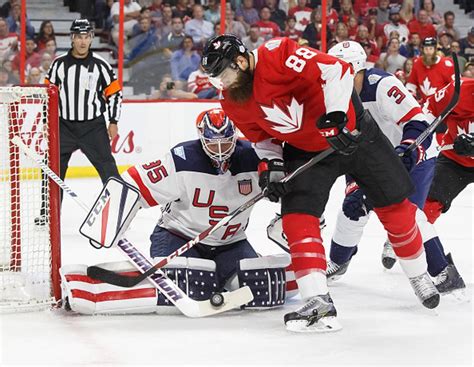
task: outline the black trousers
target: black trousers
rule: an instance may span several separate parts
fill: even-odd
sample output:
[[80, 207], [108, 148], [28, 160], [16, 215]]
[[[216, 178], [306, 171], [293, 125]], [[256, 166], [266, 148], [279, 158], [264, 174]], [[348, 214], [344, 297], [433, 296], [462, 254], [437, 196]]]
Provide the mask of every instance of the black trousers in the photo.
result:
[[[62, 180], [65, 178], [72, 153], [78, 149], [83, 152], [97, 171], [104, 184], [110, 177], [120, 177], [115, 160], [111, 151], [110, 142], [104, 117], [98, 119], [85, 122], [71, 122], [66, 120], [60, 119], [59, 127], [60, 133], [60, 170], [59, 175]], [[47, 176], [42, 175], [42, 196], [41, 215], [46, 215], [47, 189]], [[61, 200], [63, 196], [63, 192], [61, 190]]]
[[[398, 203], [409, 196], [414, 188], [408, 172], [395, 152], [392, 145], [366, 110], [358, 118], [357, 127], [361, 134], [361, 138], [358, 148], [353, 154], [348, 156], [334, 153], [329, 156], [289, 182], [290, 192], [282, 198], [282, 214], [303, 213], [321, 217], [328, 199], [331, 188], [338, 177], [345, 174], [351, 175], [375, 207], [382, 207]], [[284, 160], [287, 169], [290, 173], [320, 152], [307, 152], [285, 144], [284, 151]]]

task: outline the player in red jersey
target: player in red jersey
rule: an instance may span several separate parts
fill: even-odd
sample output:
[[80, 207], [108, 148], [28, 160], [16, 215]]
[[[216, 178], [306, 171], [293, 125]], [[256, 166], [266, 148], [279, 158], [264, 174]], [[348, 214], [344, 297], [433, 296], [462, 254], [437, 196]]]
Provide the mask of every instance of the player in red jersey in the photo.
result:
[[[433, 181], [424, 207], [424, 211], [430, 223], [434, 223], [441, 214], [448, 211], [452, 202], [467, 185], [474, 182], [474, 79], [462, 78], [459, 102], [443, 123], [448, 127], [442, 139], [441, 152], [437, 159]], [[425, 106], [428, 116], [434, 119], [447, 105], [451, 99], [454, 89], [454, 81], [447, 86], [439, 90], [435, 95], [429, 98]], [[441, 293], [446, 293], [451, 291], [465, 288], [465, 284], [453, 266], [448, 266], [436, 279], [436, 285]], [[432, 240], [441, 243], [433, 228], [434, 236]], [[450, 254], [448, 257], [451, 261]]]
[[436, 55], [436, 50], [437, 42], [436, 38], [428, 37], [423, 40], [422, 45], [421, 56], [414, 60], [413, 68], [406, 85], [407, 89], [416, 96], [418, 92], [423, 102], [430, 96], [436, 93], [437, 90], [445, 86], [453, 80], [454, 70], [454, 65], [451, 59], [446, 57]]
[[[250, 53], [239, 39], [232, 35], [220, 35], [208, 41], [203, 53], [202, 66], [213, 82], [223, 90], [222, 107], [247, 138], [252, 141], [261, 161], [259, 167], [260, 178], [259, 183], [270, 200], [277, 201], [281, 198], [284, 231], [288, 239], [293, 266], [301, 296], [307, 302], [296, 311], [285, 315], [286, 328], [292, 331], [333, 331], [341, 328], [336, 319], [336, 310], [328, 292], [326, 277], [326, 258], [318, 223], [328, 199], [330, 189], [339, 175], [349, 174], [366, 190], [366, 194], [374, 204], [376, 213], [387, 231], [389, 239], [395, 242], [395, 252], [419, 299], [428, 308], [437, 307], [440, 296], [426, 272], [427, 267], [420, 235], [415, 219], [416, 207], [406, 199], [413, 187], [406, 170], [390, 144], [368, 112], [363, 109], [361, 101], [353, 90], [353, 70], [350, 64], [311, 48], [301, 47], [294, 41], [284, 38], [274, 38]], [[278, 182], [286, 172], [290, 173], [330, 145], [336, 152], [286, 184]]]

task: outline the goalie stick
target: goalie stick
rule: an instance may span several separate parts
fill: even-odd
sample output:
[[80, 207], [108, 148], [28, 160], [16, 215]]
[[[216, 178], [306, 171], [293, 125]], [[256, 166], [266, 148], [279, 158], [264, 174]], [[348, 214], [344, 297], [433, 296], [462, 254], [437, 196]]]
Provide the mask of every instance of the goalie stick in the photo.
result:
[[410, 144], [404, 152], [398, 156], [407, 156], [426, 140], [430, 135], [434, 133], [437, 128], [450, 112], [454, 109], [458, 102], [460, 93], [460, 75], [459, 64], [457, 56], [455, 53], [452, 53], [452, 57], [454, 64], [454, 74], [455, 78], [454, 91], [453, 95], [449, 103], [446, 107], [441, 113], [417, 138], [414, 142]]
[[[225, 292], [221, 294], [216, 294], [212, 297], [217, 296], [215, 299], [203, 301], [197, 301], [190, 298], [171, 280], [159, 269], [154, 269], [149, 278], [145, 276], [142, 280], [148, 278], [158, 289], [169, 300], [185, 315], [189, 317], [204, 317], [224, 312], [241, 306], [249, 302], [253, 299], [253, 294], [248, 286], [243, 287], [231, 292]], [[30, 158], [37, 163], [46, 175], [71, 196], [78, 205], [87, 212], [89, 212], [89, 208], [70, 187], [45, 164], [39, 155], [24, 144], [17, 135], [11, 141], [16, 145]], [[139, 271], [143, 273], [153, 267], [152, 263], [137, 249], [127, 240], [123, 238], [118, 242], [117, 246], [122, 253], [126, 256]]]
[[[228, 223], [234, 218], [246, 210], [265, 197], [265, 192], [263, 191], [243, 204], [223, 218], [216, 224], [211, 226], [168, 256], [157, 263], [140, 275], [134, 276], [128, 276], [106, 269], [95, 266], [88, 267], [88, 275], [92, 278], [103, 281], [107, 283], [123, 287], [133, 287], [151, 275], [160, 268], [164, 266], [174, 258], [182, 254]], [[287, 182], [305, 171], [335, 151], [330, 147], [315, 156], [291, 173], [285, 176], [280, 182]]]

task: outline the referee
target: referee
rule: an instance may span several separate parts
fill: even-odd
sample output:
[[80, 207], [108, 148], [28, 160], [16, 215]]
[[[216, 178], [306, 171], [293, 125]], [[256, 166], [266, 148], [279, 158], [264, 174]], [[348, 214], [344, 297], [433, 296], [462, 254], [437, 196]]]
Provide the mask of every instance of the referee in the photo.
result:
[[[59, 90], [60, 170], [60, 177], [64, 180], [71, 155], [75, 150], [80, 149], [86, 156], [98, 172], [103, 183], [111, 176], [119, 177], [117, 166], [111, 151], [110, 142], [118, 133], [117, 124], [119, 120], [121, 108], [122, 94], [120, 85], [114, 74], [112, 67], [102, 58], [90, 50], [91, 43], [94, 35], [92, 27], [87, 19], [76, 19], [70, 27], [72, 47], [68, 52], [56, 58], [51, 65], [45, 78], [45, 84], [55, 84]], [[46, 188], [42, 190], [43, 202], [40, 217], [35, 219], [36, 225], [45, 225], [49, 219], [46, 216], [45, 201]], [[108, 129], [106, 125], [108, 119]]]

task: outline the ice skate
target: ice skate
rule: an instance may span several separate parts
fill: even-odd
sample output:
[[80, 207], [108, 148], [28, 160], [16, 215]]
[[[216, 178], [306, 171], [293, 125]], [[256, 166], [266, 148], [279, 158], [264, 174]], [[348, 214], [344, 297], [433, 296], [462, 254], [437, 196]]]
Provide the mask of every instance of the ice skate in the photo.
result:
[[442, 270], [440, 274], [437, 275], [434, 282], [436, 287], [440, 294], [445, 295], [450, 294], [454, 292], [462, 298], [464, 292], [463, 291], [466, 287], [465, 283], [457, 270], [453, 262], [450, 252], [447, 256], [448, 264], [445, 269]]
[[342, 328], [337, 319], [337, 312], [329, 293], [328, 294], [315, 296], [311, 298], [300, 308], [293, 312], [289, 313], [284, 316], [284, 320], [287, 330], [294, 332], [331, 332], [340, 330]]
[[396, 256], [392, 247], [389, 241], [387, 240], [384, 244], [381, 258], [382, 264], [386, 269], [391, 269], [394, 265], [397, 260]]
[[440, 299], [440, 295], [437, 289], [428, 274], [426, 272], [421, 275], [411, 278], [409, 278], [410, 283], [416, 295], [425, 307], [432, 309], [436, 308], [439, 304]]
[[329, 282], [330, 281], [334, 281], [338, 280], [341, 276], [345, 274], [348, 268], [350, 261], [350, 260], [345, 263], [341, 265], [339, 265], [331, 260], [329, 260], [327, 264], [326, 276]]

